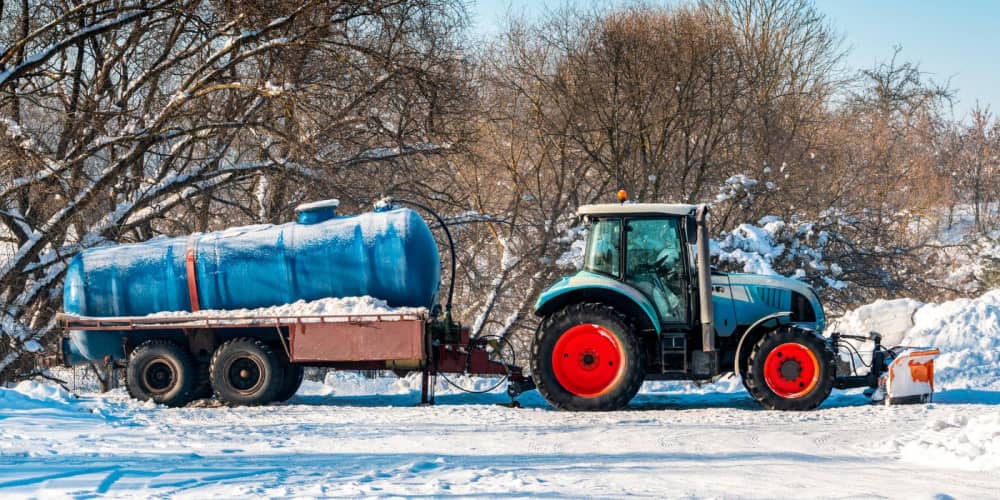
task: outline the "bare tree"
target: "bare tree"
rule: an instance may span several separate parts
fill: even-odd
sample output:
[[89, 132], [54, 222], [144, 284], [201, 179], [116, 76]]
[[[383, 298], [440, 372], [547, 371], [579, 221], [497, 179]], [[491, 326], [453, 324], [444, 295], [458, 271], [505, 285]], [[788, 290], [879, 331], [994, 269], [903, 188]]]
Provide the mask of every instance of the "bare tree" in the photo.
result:
[[[463, 21], [462, 5], [450, 1], [384, 2], [311, 1], [268, 6], [165, 0], [159, 3], [94, 1], [81, 3], [23, 2], [19, 11], [4, 16], [0, 104], [5, 111], [0, 169], [0, 224], [15, 250], [0, 266], [0, 296], [5, 304], [0, 324], [8, 349], [0, 360], [0, 373], [54, 329], [61, 279], [69, 258], [82, 249], [110, 241], [134, 241], [233, 222], [232, 213], [241, 214], [249, 196], [272, 200], [256, 214], [271, 221], [289, 204], [344, 171], [447, 150], [446, 118], [448, 106], [438, 102], [420, 107], [414, 104], [450, 78], [457, 58], [451, 41]], [[431, 115], [443, 125], [427, 125]]]

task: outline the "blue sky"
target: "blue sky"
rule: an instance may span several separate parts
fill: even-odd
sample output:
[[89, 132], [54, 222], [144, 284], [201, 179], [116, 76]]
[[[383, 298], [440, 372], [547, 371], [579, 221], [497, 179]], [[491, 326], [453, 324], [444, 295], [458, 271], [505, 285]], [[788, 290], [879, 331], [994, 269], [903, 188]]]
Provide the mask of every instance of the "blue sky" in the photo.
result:
[[[956, 93], [955, 114], [960, 117], [967, 113], [977, 101], [1000, 113], [1000, 0], [816, 0], [816, 6], [844, 36], [845, 48], [851, 49], [844, 63], [850, 68], [866, 68], [890, 58], [896, 45], [902, 47], [901, 58], [919, 63], [922, 71], [939, 83], [949, 81]], [[474, 29], [478, 33], [491, 33], [508, 10], [532, 17], [563, 4], [565, 0], [470, 0], [470, 12]], [[665, 0], [664, 3], [672, 3], [684, 0]], [[605, 6], [607, 1], [594, 2]], [[580, 4], [592, 3], [581, 0]]]

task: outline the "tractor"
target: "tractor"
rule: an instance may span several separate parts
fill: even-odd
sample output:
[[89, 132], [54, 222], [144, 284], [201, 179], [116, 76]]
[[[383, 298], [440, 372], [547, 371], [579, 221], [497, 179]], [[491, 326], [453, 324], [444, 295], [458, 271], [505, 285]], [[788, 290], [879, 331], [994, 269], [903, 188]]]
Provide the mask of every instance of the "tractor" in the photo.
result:
[[810, 410], [821, 404], [835, 387], [876, 387], [885, 367], [885, 351], [877, 341], [870, 375], [838, 375], [837, 351], [841, 336], [823, 337], [826, 320], [818, 295], [804, 282], [784, 277], [719, 272], [710, 266], [707, 205], [645, 203], [624, 203], [580, 206], [578, 214], [590, 225], [582, 269], [555, 282], [541, 293], [534, 308], [541, 321], [532, 346], [531, 377], [538, 391], [554, 408], [566, 410], [614, 410], [627, 406], [645, 380], [685, 380], [709, 382], [731, 373], [740, 375], [749, 394], [765, 408], [781, 410]]

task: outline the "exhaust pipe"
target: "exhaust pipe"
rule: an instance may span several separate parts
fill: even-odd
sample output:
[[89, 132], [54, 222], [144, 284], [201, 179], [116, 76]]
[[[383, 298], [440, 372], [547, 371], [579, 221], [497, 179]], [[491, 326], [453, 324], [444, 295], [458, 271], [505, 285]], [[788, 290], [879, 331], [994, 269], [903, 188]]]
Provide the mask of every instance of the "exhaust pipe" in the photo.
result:
[[707, 220], [709, 210], [707, 205], [701, 204], [696, 209], [695, 218], [697, 229], [697, 267], [700, 311], [700, 319], [702, 331], [703, 352], [710, 353], [716, 351], [713, 321], [714, 317], [712, 293], [710, 259], [709, 250], [709, 232]]

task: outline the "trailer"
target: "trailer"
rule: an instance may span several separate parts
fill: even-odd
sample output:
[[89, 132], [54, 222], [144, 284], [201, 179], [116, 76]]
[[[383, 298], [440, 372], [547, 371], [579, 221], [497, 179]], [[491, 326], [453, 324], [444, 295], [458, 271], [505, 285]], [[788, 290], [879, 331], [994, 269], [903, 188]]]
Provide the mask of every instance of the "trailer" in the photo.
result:
[[[288, 316], [242, 316], [189, 314], [164, 317], [91, 317], [63, 314], [58, 319], [68, 332], [116, 332], [123, 343], [123, 351], [131, 353], [126, 368], [126, 384], [131, 395], [139, 400], [150, 400], [170, 406], [183, 406], [193, 399], [214, 394], [226, 405], [257, 405], [286, 400], [296, 392], [302, 381], [302, 368], [308, 365], [342, 370], [389, 370], [399, 375], [421, 372], [421, 404], [433, 404], [436, 378], [439, 374], [460, 374], [497, 377], [509, 383], [508, 393], [513, 397], [528, 389], [531, 381], [518, 368], [504, 359], [509, 347], [485, 338], [471, 339], [468, 328], [430, 318], [426, 312], [408, 313], [345, 314]], [[63, 356], [72, 356], [64, 347]]]

